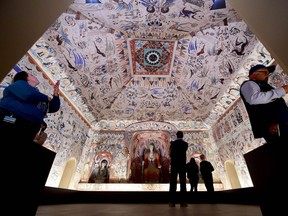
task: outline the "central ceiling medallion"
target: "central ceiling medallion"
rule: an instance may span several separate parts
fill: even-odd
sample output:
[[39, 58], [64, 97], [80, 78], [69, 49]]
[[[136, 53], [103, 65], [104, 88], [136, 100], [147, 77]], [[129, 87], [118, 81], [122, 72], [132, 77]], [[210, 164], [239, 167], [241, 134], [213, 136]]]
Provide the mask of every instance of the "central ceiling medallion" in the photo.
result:
[[131, 70], [133, 75], [138, 76], [146, 77], [151, 76], [162, 77], [171, 76], [172, 69], [174, 60], [174, 55], [177, 45], [177, 41], [168, 40], [164, 40], [138, 39], [128, 39], [128, 45], [130, 65]]

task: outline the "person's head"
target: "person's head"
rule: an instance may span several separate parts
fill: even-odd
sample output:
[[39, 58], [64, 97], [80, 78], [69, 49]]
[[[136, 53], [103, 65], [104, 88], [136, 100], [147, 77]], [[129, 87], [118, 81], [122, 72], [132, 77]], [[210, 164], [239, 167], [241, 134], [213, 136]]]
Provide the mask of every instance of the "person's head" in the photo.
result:
[[190, 163], [196, 163], [196, 161], [194, 157], [191, 157], [190, 159]]
[[37, 77], [36, 77], [29, 73], [25, 71], [21, 71], [19, 72], [14, 76], [13, 81], [14, 82], [19, 81], [17, 80], [22, 80], [28, 82], [31, 86], [35, 87], [40, 83]]
[[176, 136], [178, 137], [176, 138], [181, 138], [182, 139], [184, 135], [182, 131], [177, 131]]
[[267, 82], [270, 74], [271, 73], [275, 71], [276, 66], [272, 65], [273, 66], [266, 66], [259, 64], [250, 68], [249, 73], [249, 78], [250, 80], [265, 81]]
[[201, 160], [205, 160], [206, 158], [204, 154], [201, 154], [200, 157]]

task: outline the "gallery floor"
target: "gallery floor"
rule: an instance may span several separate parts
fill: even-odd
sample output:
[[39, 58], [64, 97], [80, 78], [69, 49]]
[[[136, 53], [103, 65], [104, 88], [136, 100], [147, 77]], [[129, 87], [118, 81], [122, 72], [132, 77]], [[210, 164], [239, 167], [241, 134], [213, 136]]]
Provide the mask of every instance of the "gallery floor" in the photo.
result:
[[176, 207], [169, 207], [168, 204], [124, 204], [92, 203], [87, 204], [71, 204], [49, 205], [43, 205], [39, 206], [37, 212], [36, 216], [67, 216], [65, 215], [74, 216], [136, 216], [134, 215], [141, 216], [153, 215], [162, 216], [184, 216], [188, 215], [191, 216], [195, 215], [200, 216], [262, 216], [262, 214], [259, 206], [255, 205], [229, 204], [190, 204], [185, 208], [176, 205]]
[[[142, 216], [146, 215], [169, 216], [187, 216], [185, 215], [210, 216], [262, 216], [261, 210], [259, 206], [258, 198], [253, 188], [246, 188], [222, 191], [215, 191], [212, 196], [205, 191], [200, 191], [196, 194], [188, 192], [188, 207], [182, 207], [178, 204], [174, 207], [169, 207], [169, 195], [167, 191], [107, 191], [87, 191], [69, 190], [57, 188], [52, 188], [46, 187], [37, 210], [36, 216], [62, 216], [66, 215], [73, 216], [113, 216]], [[177, 199], [179, 199], [179, 195], [177, 192]]]

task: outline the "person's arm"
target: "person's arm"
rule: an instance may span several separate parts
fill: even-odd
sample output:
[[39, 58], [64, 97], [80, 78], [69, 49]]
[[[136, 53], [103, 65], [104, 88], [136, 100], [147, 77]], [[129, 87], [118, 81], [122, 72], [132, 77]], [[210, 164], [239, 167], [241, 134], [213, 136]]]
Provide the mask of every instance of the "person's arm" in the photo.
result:
[[53, 98], [51, 99], [50, 97], [49, 102], [49, 106], [48, 113], [52, 113], [56, 112], [60, 109], [60, 105], [59, 90], [59, 82], [56, 82], [54, 85]]
[[172, 155], [172, 153], [173, 149], [172, 151], [173, 146], [172, 148], [173, 142], [173, 141], [170, 142], [169, 153], [171, 159]]
[[242, 86], [240, 90], [246, 101], [248, 103], [251, 105], [261, 104], [265, 104], [271, 102], [276, 99], [285, 96], [286, 92], [284, 87], [277, 88], [266, 92], [261, 92], [260, 88], [255, 82], [251, 81], [246, 81]]
[[49, 106], [48, 113], [52, 113], [57, 112], [60, 108], [60, 100], [59, 96], [55, 96], [55, 94], [49, 103]]
[[213, 165], [209, 162], [210, 164], [210, 169], [212, 173], [214, 170], [214, 169]]

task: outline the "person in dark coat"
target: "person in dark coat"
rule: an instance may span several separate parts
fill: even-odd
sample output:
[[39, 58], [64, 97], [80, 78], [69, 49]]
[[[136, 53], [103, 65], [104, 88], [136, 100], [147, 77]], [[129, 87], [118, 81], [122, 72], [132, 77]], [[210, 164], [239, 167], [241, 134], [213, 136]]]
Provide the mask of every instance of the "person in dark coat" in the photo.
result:
[[197, 192], [198, 190], [199, 174], [199, 168], [194, 157], [191, 157], [190, 161], [187, 163], [186, 168], [187, 176], [189, 180], [190, 186], [190, 192]]
[[200, 157], [201, 160], [200, 165], [200, 172], [206, 188], [207, 192], [214, 192], [213, 177], [212, 172], [214, 171], [214, 167], [213, 166], [210, 162], [206, 160], [206, 156], [203, 154], [201, 154]]
[[243, 101], [247, 111], [249, 117], [254, 138], [264, 138], [267, 143], [276, 144], [288, 144], [288, 108], [285, 101], [283, 97], [288, 93], [288, 85], [284, 85], [280, 87], [275, 88], [268, 83], [269, 75], [275, 71], [275, 66], [266, 66], [259, 64], [250, 68], [249, 73], [249, 80], [243, 82], [240, 87], [240, 95]]
[[186, 207], [188, 206], [186, 202], [186, 191], [187, 193], [186, 184], [186, 154], [188, 147], [188, 143], [182, 139], [184, 135], [182, 131], [178, 131], [176, 134], [177, 138], [176, 140], [171, 142], [170, 149], [171, 166], [170, 181], [169, 193], [170, 197], [170, 201], [169, 206], [171, 207], [175, 207], [176, 200], [177, 180], [178, 175], [179, 175], [180, 183], [180, 206], [182, 207]]

